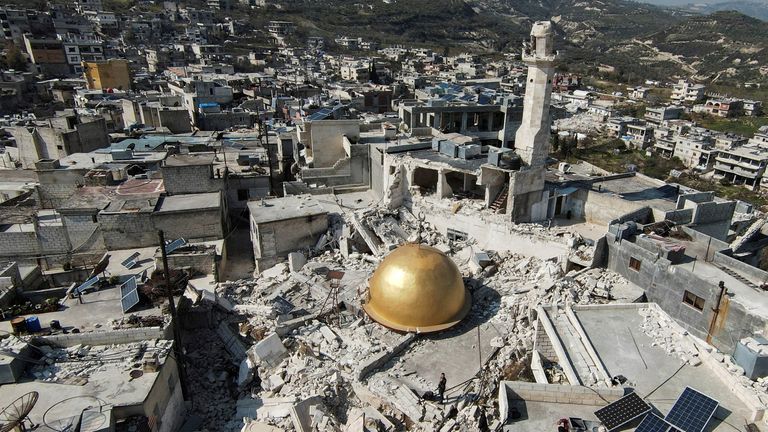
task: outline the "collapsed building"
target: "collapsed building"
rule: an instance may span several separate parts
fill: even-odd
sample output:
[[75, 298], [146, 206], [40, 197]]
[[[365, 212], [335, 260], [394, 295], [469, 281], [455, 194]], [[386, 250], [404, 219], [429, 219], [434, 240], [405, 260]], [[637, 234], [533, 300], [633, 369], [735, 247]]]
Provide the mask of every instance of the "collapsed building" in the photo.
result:
[[[155, 143], [160, 155], [143, 155], [140, 141], [109, 157], [140, 168], [144, 177], [113, 182], [94, 158], [59, 167], [45, 160], [39, 170], [41, 188], [58, 212], [36, 210], [34, 247], [23, 254], [30, 262], [52, 252], [63, 256], [97, 232], [97, 268], [77, 274], [61, 298], [54, 297], [44, 330], [29, 320], [29, 332], [50, 334], [2, 340], [3, 402], [10, 403], [43, 380], [57, 381], [63, 393], [99, 398], [96, 404], [67, 406], [63, 417], [81, 417], [96, 406], [113, 414], [107, 430], [201, 430], [375, 430], [468, 431], [486, 420], [492, 430], [546, 430], [565, 417], [574, 430], [614, 425], [602, 413], [630, 395], [642, 410], [628, 421], [628, 429], [666, 412], [664, 429], [685, 427], [673, 422], [674, 400], [695, 385], [699, 394], [719, 398], [704, 425], [718, 431], [733, 423], [761, 424], [768, 401], [763, 334], [764, 219], [755, 219], [743, 204], [651, 180], [634, 172], [615, 175], [587, 166], [549, 166], [549, 101], [555, 56], [551, 22], [536, 22], [522, 56], [529, 67], [521, 123], [511, 148], [506, 141], [495, 147], [480, 137], [432, 127], [403, 136], [393, 124], [327, 118], [325, 113], [298, 126], [296, 140], [287, 129], [279, 131], [277, 149], [266, 147], [267, 174], [247, 157], [247, 169], [229, 171], [225, 152], [182, 151]], [[31, 277], [11, 263], [0, 267], [0, 280], [11, 287], [1, 298], [52, 294], [25, 286]], [[246, 257], [254, 274], [241, 279], [220, 278], [235, 253]], [[284, 198], [271, 197], [275, 156], [282, 175], [296, 175], [297, 181], [283, 183]], [[32, 421], [48, 423], [44, 413], [58, 402], [48, 394], [29, 413]], [[54, 245], [52, 229], [66, 232], [70, 242], [52, 251], [39, 248]], [[209, 149], [210, 136], [188, 137], [189, 147]], [[130, 389], [130, 400], [108, 394], [113, 389]], [[175, 241], [158, 245], [157, 230]], [[250, 239], [244, 250], [229, 249], [242, 239]], [[4, 227], [3, 236], [30, 227]], [[106, 363], [119, 368], [118, 376], [108, 375]], [[247, 221], [247, 233], [230, 226]], [[58, 175], [75, 178], [64, 182], [49, 180]], [[5, 321], [3, 330], [23, 334]], [[440, 387], [441, 372], [449, 382]]]

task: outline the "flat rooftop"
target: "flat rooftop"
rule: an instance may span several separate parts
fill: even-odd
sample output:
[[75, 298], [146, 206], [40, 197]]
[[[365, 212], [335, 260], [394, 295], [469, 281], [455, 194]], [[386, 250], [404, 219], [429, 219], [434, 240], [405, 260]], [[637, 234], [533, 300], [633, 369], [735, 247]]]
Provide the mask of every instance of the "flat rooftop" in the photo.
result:
[[[138, 355], [145, 350], [157, 352], [161, 364], [165, 364], [172, 342], [161, 340], [106, 346], [83, 347], [87, 352], [84, 357], [74, 355], [81, 348], [55, 349], [51, 352], [56, 356], [55, 364], [48, 366], [30, 365], [26, 371], [33, 376], [25, 376], [21, 382], [0, 385], [0, 406], [8, 406], [16, 399], [32, 391], [38, 392], [39, 396], [37, 402], [29, 414], [29, 419], [36, 424], [41, 425], [43, 430], [75, 430], [66, 427], [72, 416], [77, 415], [85, 408], [102, 405], [123, 406], [140, 405], [144, 402], [158, 377], [161, 369], [156, 372], [145, 372], [134, 379], [130, 374], [136, 361], [133, 357]], [[67, 374], [88, 380], [84, 383], [75, 384], [71, 378], [65, 378]], [[43, 415], [51, 429], [46, 428]]]
[[309, 195], [298, 195], [272, 199], [253, 201], [249, 201], [248, 206], [253, 223], [263, 223], [327, 214], [328, 212], [315, 198]]
[[622, 375], [626, 377], [630, 386], [663, 415], [667, 414], [685, 387], [689, 386], [718, 400], [721, 406], [707, 429], [709, 432], [732, 431], [733, 427], [723, 422], [723, 420], [735, 425], [743, 426], [749, 415], [749, 411], [730, 389], [733, 385], [723, 381], [705, 363], [695, 367], [682, 362], [676, 353], [669, 354], [655, 343], [642, 329], [644, 318], [639, 312], [643, 305], [639, 304], [623, 308], [602, 307], [574, 308], [574, 312], [596, 352], [610, 376]]
[[178, 212], [220, 208], [221, 204], [221, 192], [210, 192], [212, 193], [189, 194], [166, 196], [160, 198], [156, 208], [156, 213]]
[[215, 155], [212, 153], [205, 152], [207, 153], [174, 154], [169, 156], [164, 161], [165, 166], [174, 167], [208, 165], [212, 165], [215, 159]]

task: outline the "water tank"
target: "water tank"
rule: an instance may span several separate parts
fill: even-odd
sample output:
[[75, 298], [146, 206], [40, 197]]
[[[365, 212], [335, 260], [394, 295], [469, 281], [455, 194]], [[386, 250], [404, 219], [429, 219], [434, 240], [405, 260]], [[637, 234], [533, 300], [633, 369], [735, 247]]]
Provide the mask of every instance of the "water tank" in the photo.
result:
[[759, 378], [768, 376], [768, 340], [762, 336], [756, 335], [752, 337], [745, 338], [738, 342], [733, 356], [734, 362], [745, 370], [745, 375], [750, 379], [755, 380]]
[[41, 326], [38, 317], [34, 316], [33, 316], [26, 318], [26, 327], [27, 331], [31, 333], [38, 332], [41, 330]]

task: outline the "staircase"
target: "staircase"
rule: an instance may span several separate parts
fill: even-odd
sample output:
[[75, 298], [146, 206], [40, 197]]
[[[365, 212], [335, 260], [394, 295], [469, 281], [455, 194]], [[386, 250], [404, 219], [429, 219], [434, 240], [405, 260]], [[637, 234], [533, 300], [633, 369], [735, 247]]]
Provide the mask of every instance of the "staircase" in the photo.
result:
[[509, 188], [507, 184], [505, 184], [501, 191], [497, 195], [495, 199], [491, 205], [490, 204], [490, 209], [497, 213], [506, 209], [506, 205], [508, 197], [508, 192]]
[[738, 273], [727, 267], [717, 263], [712, 262], [713, 265], [740, 282], [749, 287], [755, 290], [760, 291], [760, 287], [754, 283], [744, 277]]
[[568, 319], [565, 313], [551, 313], [550, 319], [557, 334], [576, 373], [584, 385], [593, 385], [600, 379], [601, 375], [597, 366], [589, 355], [579, 334], [573, 325]]

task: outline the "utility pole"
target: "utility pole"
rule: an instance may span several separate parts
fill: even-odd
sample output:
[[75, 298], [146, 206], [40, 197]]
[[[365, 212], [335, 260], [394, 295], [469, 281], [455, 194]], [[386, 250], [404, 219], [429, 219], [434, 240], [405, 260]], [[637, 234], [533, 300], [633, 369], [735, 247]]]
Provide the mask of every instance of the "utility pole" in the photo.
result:
[[172, 326], [174, 342], [174, 351], [178, 368], [179, 378], [183, 399], [188, 400], [189, 393], [187, 386], [186, 370], [183, 360], [183, 356], [181, 342], [180, 324], [173, 295], [173, 290], [171, 286], [170, 273], [168, 264], [164, 234], [161, 229], [158, 233], [164, 270], [166, 294], [169, 302], [169, 308], [172, 319]]

